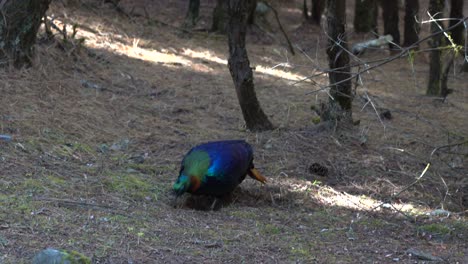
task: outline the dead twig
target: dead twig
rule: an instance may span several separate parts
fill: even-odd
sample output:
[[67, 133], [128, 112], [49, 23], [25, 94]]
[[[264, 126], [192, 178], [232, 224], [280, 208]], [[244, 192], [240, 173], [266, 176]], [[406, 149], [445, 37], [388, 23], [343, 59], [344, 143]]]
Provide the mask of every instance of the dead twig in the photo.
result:
[[465, 145], [463, 144], [468, 144], [468, 140], [467, 140], [465, 141], [464, 141], [452, 144], [445, 145], [434, 148], [435, 149], [431, 152], [430, 156], [430, 160], [434, 154], [438, 151], [442, 149], [447, 148], [458, 146]]
[[295, 52], [290, 40], [281, 23], [279, 17], [277, 10], [271, 6], [268, 2], [264, 2], [265, 4], [266, 5], [272, 10], [274, 14], [280, 29], [283, 34], [284, 35], [287, 42], [290, 50], [293, 55], [295, 55]]
[[[380, 203], [376, 206], [371, 209], [370, 211], [373, 211], [378, 208], [387, 203], [391, 203], [391, 201], [399, 196], [399, 195], [407, 190], [419, 182], [426, 173], [432, 163], [429, 162], [418, 178], [410, 184], [408, 185], [398, 192], [394, 194], [389, 198]], [[409, 219], [413, 220], [412, 218], [405, 214], [400, 210], [397, 210], [397, 212], [401, 213], [406, 217], [411, 218]], [[392, 204], [391, 206], [396, 209]]]
[[[468, 20], [468, 17], [460, 20], [459, 22], [448, 28], [434, 33], [427, 36], [412, 44], [412, 45], [401, 50], [401, 52], [395, 55], [391, 56], [387, 58], [381, 62], [370, 66], [353, 74], [349, 77], [334, 83], [324, 86], [319, 89], [307, 93], [305, 94], [310, 94], [318, 92], [333, 86], [335, 86], [353, 79], [358, 75], [368, 71], [379, 67], [391, 62], [395, 60], [403, 57], [409, 53], [409, 52], [415, 48], [421, 43], [431, 38], [436, 35], [440, 34], [444, 34]], [[332, 71], [337, 69], [333, 69]], [[349, 51], [346, 52], [350, 53]]]

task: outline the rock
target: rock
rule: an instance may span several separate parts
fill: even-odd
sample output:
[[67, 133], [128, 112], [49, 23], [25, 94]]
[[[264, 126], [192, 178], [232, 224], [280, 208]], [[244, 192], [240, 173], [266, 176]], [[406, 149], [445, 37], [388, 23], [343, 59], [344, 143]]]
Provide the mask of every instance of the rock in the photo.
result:
[[64, 250], [60, 250], [49, 248], [38, 253], [34, 258], [32, 263], [35, 264], [89, 264], [91, 263], [90, 259], [83, 255], [75, 251], [68, 252]]
[[407, 255], [408, 254], [412, 257], [420, 260], [433, 261], [443, 261], [443, 259], [439, 257], [434, 256], [429, 253], [424, 252], [413, 248], [411, 248], [406, 251]]
[[0, 134], [0, 141], [4, 141], [9, 142], [12, 140], [12, 137], [9, 135]]
[[437, 209], [432, 211], [429, 213], [431, 216], [446, 216], [446, 217], [450, 216], [451, 213], [449, 211], [441, 209]]
[[355, 55], [362, 55], [365, 51], [366, 50], [370, 48], [378, 48], [387, 44], [393, 41], [393, 37], [390, 35], [384, 35], [386, 36], [381, 36], [377, 39], [374, 39], [354, 44], [352, 48], [352, 53]]
[[85, 88], [93, 89], [98, 90], [102, 90], [102, 87], [99, 85], [88, 80], [80, 80], [81, 85]]

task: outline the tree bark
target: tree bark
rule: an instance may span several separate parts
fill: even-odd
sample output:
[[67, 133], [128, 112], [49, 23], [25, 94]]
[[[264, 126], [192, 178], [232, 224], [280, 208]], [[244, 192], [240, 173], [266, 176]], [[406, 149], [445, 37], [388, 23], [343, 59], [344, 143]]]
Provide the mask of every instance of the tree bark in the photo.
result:
[[419, 40], [419, 36], [420, 26], [417, 21], [419, 18], [418, 14], [419, 12], [419, 0], [405, 0], [405, 4], [404, 33], [404, 41], [403, 46], [408, 47], [415, 43]]
[[185, 19], [184, 26], [188, 28], [193, 28], [196, 24], [199, 16], [200, 0], [190, 0], [188, 10]]
[[[430, 44], [432, 50], [430, 54], [430, 64], [429, 77], [428, 88], [426, 93], [427, 95], [440, 96], [442, 95], [442, 82], [443, 72], [442, 52], [439, 48], [444, 45], [444, 38], [443, 34], [437, 34], [432, 37]], [[442, 12], [444, 8], [444, 0], [430, 0], [429, 5], [429, 13], [436, 19], [442, 18]], [[431, 33], [435, 33], [441, 31], [437, 23], [441, 26], [443, 26], [439, 20], [438, 22], [431, 22]]]
[[311, 0], [312, 9], [311, 10], [311, 19], [315, 24], [320, 25], [322, 13], [323, 13], [326, 3], [325, 4], [326, 0]]
[[303, 15], [306, 20], [310, 19], [309, 18], [307, 4], [307, 0], [303, 0]]
[[[450, 18], [457, 18], [461, 19], [464, 18], [463, 13], [464, 0], [451, 0]], [[463, 41], [468, 41], [468, 40], [464, 40], [464, 28], [463, 24], [461, 24], [455, 28], [451, 30], [451, 35], [453, 40], [455, 44], [463, 46], [466, 43]], [[467, 72], [468, 72], [468, 62], [465, 57], [465, 59], [462, 67], [462, 71]], [[450, 20], [450, 22], [449, 26], [452, 26], [458, 22], [460, 21], [458, 20]], [[465, 51], [467, 48], [467, 46], [465, 46]]]
[[329, 60], [329, 66], [332, 71], [329, 74], [329, 79], [331, 87], [330, 94], [333, 98], [330, 98], [329, 103], [329, 108], [326, 114], [322, 116], [323, 119], [328, 120], [333, 119], [338, 120], [343, 119], [347, 119], [351, 120], [352, 108], [351, 80], [343, 81], [350, 78], [349, 56], [347, 52], [344, 51], [348, 49], [346, 42], [345, 35], [346, 16], [345, 12], [346, 8], [346, 0], [329, 0], [327, 8], [327, 33], [329, 37], [327, 52]]
[[254, 3], [250, 5], [250, 9], [249, 11], [247, 24], [249, 25], [253, 25], [255, 22], [255, 17], [257, 4], [257, 0], [254, 0]]
[[383, 12], [382, 14], [384, 22], [384, 35], [388, 34], [392, 35], [394, 44], [390, 43], [389, 45], [390, 49], [395, 50], [393, 49], [398, 49], [398, 45], [400, 45], [399, 19], [398, 10], [398, 2], [400, 1], [394, 0], [382, 0], [380, 2], [382, 6]]
[[237, 95], [246, 125], [249, 130], [256, 131], [270, 130], [274, 127], [261, 108], [254, 89], [253, 74], [248, 57], [245, 45], [245, 41], [247, 26], [248, 14], [251, 7], [255, 1], [251, 0], [228, 0], [228, 12], [229, 16], [228, 29], [229, 57], [228, 62], [229, 69], [235, 86]]
[[32, 58], [34, 51], [34, 45], [36, 41], [36, 36], [42, 19], [50, 4], [51, 0], [15, 0], [2, 2], [3, 6], [0, 7], [1, 16], [0, 23], [0, 66], [12, 65], [17, 68], [20, 68], [24, 66], [31, 66]]
[[[442, 70], [440, 95], [445, 99], [453, 90], [448, 88], [448, 82], [450, 70], [453, 64], [454, 64], [455, 56], [456, 55], [454, 51], [448, 51], [451, 53], [446, 56], [442, 56], [446, 58], [443, 60], [443, 66]], [[451, 0], [450, 15], [451, 20], [450, 21], [449, 26], [452, 26], [459, 22], [459, 20], [453, 20], [456, 19], [463, 19], [463, 0]], [[451, 30], [450, 33], [453, 42], [457, 45], [465, 45], [463, 36], [464, 28], [462, 24]], [[464, 64], [468, 65], [465, 59]], [[463, 65], [462, 68], [463, 71]]]
[[372, 31], [377, 32], [377, 22], [378, 8], [376, 0], [355, 0], [355, 7], [354, 28], [355, 32], [367, 33]]
[[[463, 10], [464, 0], [451, 0], [450, 17], [452, 19], [462, 19], [464, 18], [463, 14]], [[455, 44], [464, 46], [464, 41], [463, 34], [464, 28], [463, 24], [458, 25], [458, 26], [451, 30], [451, 35], [453, 40]], [[450, 27], [454, 25], [460, 21], [458, 20], [450, 20], [450, 24], [449, 25]]]
[[226, 0], [217, 0], [217, 4], [213, 11], [213, 21], [211, 30], [222, 34], [226, 34], [228, 21], [229, 20], [228, 13], [228, 1]]

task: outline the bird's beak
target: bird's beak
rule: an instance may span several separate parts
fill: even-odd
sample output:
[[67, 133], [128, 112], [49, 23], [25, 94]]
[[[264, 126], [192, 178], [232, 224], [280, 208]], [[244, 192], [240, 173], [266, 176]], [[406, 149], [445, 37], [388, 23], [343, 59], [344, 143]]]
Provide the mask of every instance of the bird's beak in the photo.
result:
[[176, 197], [176, 198], [180, 196], [185, 193], [185, 190], [181, 188], [179, 189], [174, 189], [173, 192]]

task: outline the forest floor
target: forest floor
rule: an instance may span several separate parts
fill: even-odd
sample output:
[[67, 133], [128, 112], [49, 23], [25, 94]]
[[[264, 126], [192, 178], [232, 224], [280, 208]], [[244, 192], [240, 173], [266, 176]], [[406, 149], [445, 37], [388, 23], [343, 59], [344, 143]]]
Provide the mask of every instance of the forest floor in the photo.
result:
[[[68, 40], [58, 33], [53, 40], [47, 40], [43, 31], [38, 41], [34, 66], [25, 70], [1, 70], [0, 134], [13, 136], [12, 141], [0, 140], [0, 263], [28, 263], [39, 250], [50, 247], [79, 251], [93, 259], [93, 263], [407, 263], [424, 262], [424, 256], [448, 263], [468, 263], [467, 181], [468, 169], [468, 100], [467, 73], [453, 71], [448, 85], [455, 91], [444, 100], [425, 96], [429, 69], [427, 52], [418, 53], [412, 62], [403, 57], [361, 75], [362, 84], [356, 87], [352, 114], [359, 124], [351, 128], [328, 129], [316, 123], [318, 116], [312, 109], [328, 99], [327, 90], [316, 91], [327, 84], [327, 60], [325, 50], [326, 38], [319, 26], [303, 22], [300, 1], [275, 5], [293, 43], [302, 50], [292, 57], [271, 14], [250, 30], [247, 41], [257, 94], [263, 108], [277, 128], [272, 131], [255, 133], [246, 130], [227, 65], [227, 37], [208, 32], [214, 1], [201, 1], [201, 19], [192, 33], [180, 29], [186, 8], [186, 1], [163, 0], [145, 7], [121, 0], [124, 14], [108, 4], [98, 4], [94, 1], [56, 1], [48, 12], [59, 28], [68, 27]], [[223, 139], [245, 139], [254, 146], [256, 167], [269, 179], [265, 186], [247, 178], [233, 194], [232, 200], [215, 211], [206, 210], [203, 198], [195, 199], [187, 195], [176, 201], [171, 192], [172, 185], [178, 175], [180, 160], [189, 149], [198, 143]], [[389, 57], [388, 51], [381, 49], [364, 54], [360, 59], [365, 62]], [[370, 37], [352, 33], [348, 40], [353, 43]], [[73, 24], [79, 25], [76, 38], [70, 38]], [[308, 81], [297, 81], [316, 74]], [[424, 25], [422, 35], [429, 29]]]

